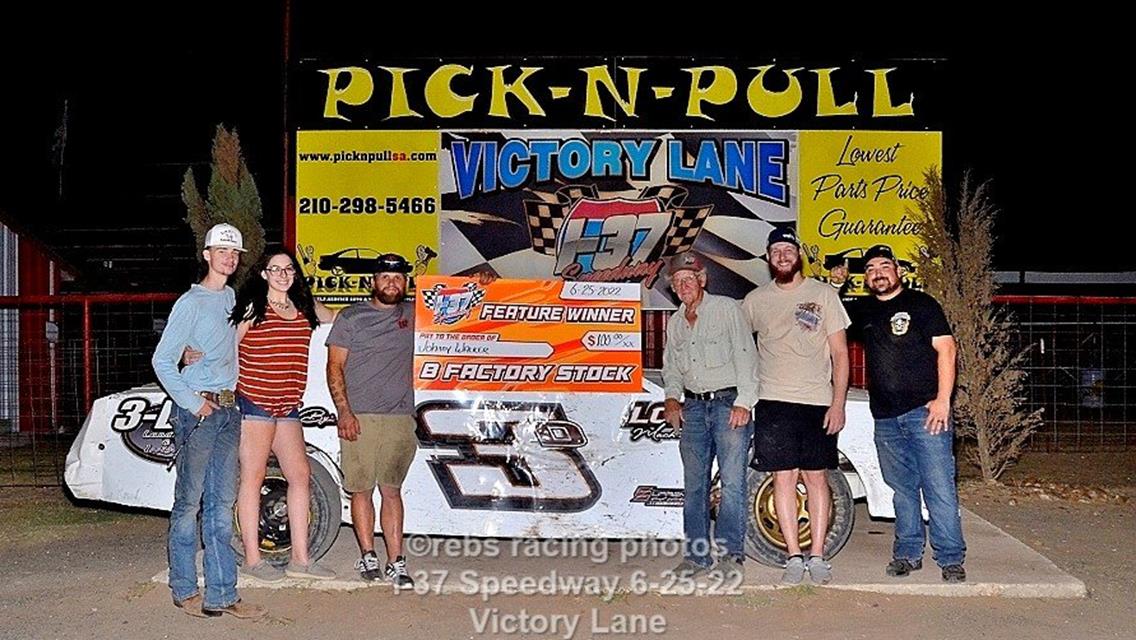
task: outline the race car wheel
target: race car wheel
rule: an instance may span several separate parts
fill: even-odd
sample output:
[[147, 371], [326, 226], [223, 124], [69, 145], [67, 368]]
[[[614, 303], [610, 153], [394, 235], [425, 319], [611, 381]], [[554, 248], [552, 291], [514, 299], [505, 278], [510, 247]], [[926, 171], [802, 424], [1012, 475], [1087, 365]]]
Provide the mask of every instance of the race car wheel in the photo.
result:
[[[272, 457], [269, 461], [261, 491], [261, 498], [258, 522], [260, 552], [263, 559], [274, 565], [283, 567], [289, 562], [291, 555], [291, 539], [287, 500], [288, 483], [276, 459]], [[309, 512], [309, 555], [313, 562], [319, 559], [330, 549], [338, 534], [341, 521], [341, 503], [339, 486], [324, 466], [309, 456], [309, 462], [311, 467]], [[243, 558], [243, 546], [241, 542], [239, 521], [234, 505], [234, 533], [232, 544], [239, 558]]]
[[[788, 557], [784, 534], [778, 521], [773, 499], [773, 474], [750, 469], [748, 473], [748, 503], [750, 510], [746, 539], [746, 555], [767, 566], [784, 567]], [[835, 556], [847, 542], [852, 532], [855, 514], [852, 493], [844, 474], [838, 470], [829, 470], [828, 481], [832, 496], [832, 503], [828, 530], [824, 546], [826, 559]], [[797, 514], [799, 544], [804, 551], [811, 545], [814, 533], [806, 506], [807, 494], [803, 481], [797, 484]]]

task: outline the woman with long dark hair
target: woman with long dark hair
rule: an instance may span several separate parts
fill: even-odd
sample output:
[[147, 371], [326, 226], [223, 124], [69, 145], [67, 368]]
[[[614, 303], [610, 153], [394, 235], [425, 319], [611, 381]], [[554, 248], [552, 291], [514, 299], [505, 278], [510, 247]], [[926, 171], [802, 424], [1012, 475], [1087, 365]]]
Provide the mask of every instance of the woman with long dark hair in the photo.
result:
[[[332, 579], [336, 573], [310, 560], [308, 547], [310, 471], [298, 410], [306, 387], [309, 343], [312, 331], [322, 322], [332, 322], [335, 313], [315, 301], [294, 254], [282, 249], [265, 252], [238, 294], [230, 320], [237, 328], [239, 367], [237, 399], [243, 417], [239, 450], [240, 480], [237, 501], [238, 519], [245, 556], [242, 573], [261, 581], [274, 582], [287, 576], [314, 579]], [[289, 527], [291, 535], [291, 560], [284, 572], [261, 559], [259, 543], [260, 494], [270, 452], [275, 454], [288, 484], [287, 496]]]

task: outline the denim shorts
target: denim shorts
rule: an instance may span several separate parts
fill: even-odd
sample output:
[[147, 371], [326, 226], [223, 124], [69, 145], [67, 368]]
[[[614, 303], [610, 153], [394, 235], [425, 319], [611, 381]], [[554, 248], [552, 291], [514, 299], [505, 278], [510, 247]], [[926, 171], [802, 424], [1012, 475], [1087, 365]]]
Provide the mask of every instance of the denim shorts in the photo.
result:
[[243, 395], [237, 394], [237, 405], [244, 420], [249, 420], [269, 422], [284, 421], [298, 421], [300, 420], [298, 407], [294, 408], [286, 415], [282, 417], [277, 417], [272, 415], [266, 410], [253, 402]]

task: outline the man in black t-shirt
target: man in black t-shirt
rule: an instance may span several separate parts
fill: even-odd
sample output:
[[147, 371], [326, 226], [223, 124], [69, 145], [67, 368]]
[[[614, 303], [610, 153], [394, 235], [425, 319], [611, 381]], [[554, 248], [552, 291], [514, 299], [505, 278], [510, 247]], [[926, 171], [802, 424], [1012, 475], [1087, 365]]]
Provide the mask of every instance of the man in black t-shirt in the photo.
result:
[[926, 536], [922, 519], [921, 498], [926, 503], [930, 518], [930, 540], [934, 558], [946, 582], [965, 581], [965, 552], [955, 480], [950, 398], [955, 382], [956, 344], [940, 304], [929, 295], [902, 287], [898, 264], [890, 247], [877, 244], [865, 253], [865, 285], [873, 295], [850, 306], [853, 328], [865, 347], [870, 394], [870, 406], [875, 422], [875, 439], [884, 480], [893, 489], [896, 518], [893, 557], [886, 570], [888, 576], [903, 577], [921, 568]]

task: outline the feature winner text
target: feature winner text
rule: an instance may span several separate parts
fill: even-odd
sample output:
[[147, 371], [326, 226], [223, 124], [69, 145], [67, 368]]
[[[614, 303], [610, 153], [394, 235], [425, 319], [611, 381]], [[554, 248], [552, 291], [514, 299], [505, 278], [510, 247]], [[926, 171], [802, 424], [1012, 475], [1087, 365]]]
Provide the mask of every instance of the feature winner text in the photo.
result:
[[498, 364], [451, 362], [443, 363], [432, 361], [425, 361], [418, 374], [421, 379], [451, 381], [484, 382], [515, 382], [538, 383], [546, 382], [569, 383], [587, 382], [600, 383], [632, 383], [636, 365], [534, 364]]

